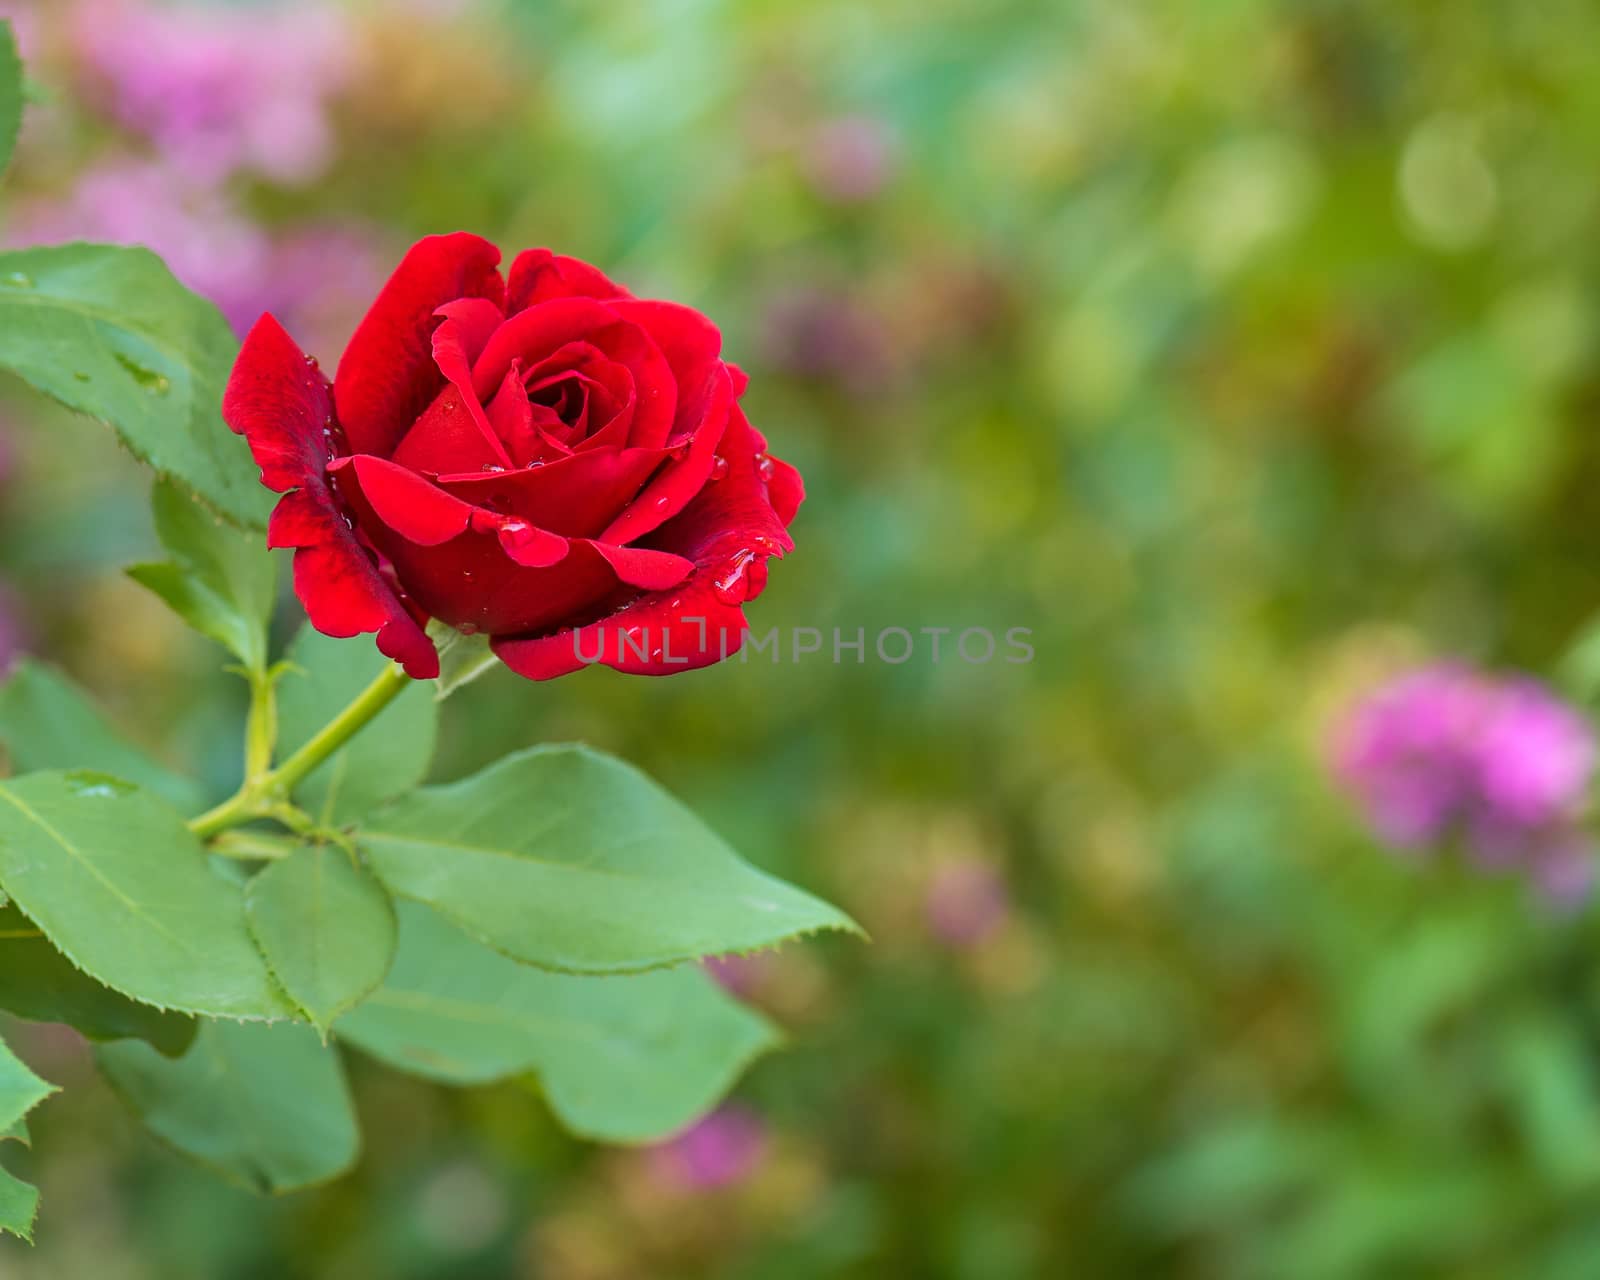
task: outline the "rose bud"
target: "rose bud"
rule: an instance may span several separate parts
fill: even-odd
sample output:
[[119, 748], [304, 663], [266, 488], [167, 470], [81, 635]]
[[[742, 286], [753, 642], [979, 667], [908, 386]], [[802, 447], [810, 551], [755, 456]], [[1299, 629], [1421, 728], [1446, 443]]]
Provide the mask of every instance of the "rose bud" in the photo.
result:
[[271, 315], [263, 315], [243, 344], [223, 402], [226, 422], [247, 439], [267, 487], [284, 494], [269, 523], [268, 545], [294, 548], [295, 590], [316, 629], [340, 638], [376, 630], [378, 648], [419, 679], [436, 677], [440, 660], [424, 624], [434, 618], [465, 634], [486, 633], [499, 659], [523, 676], [546, 680], [596, 661], [629, 673], [664, 675], [710, 664], [739, 649], [746, 626], [742, 605], [765, 587], [767, 559], [793, 547], [786, 529], [804, 495], [798, 471], [773, 457], [736, 403], [747, 379], [720, 357], [721, 334], [702, 314], [674, 303], [636, 299], [589, 264], [540, 249], [519, 254], [503, 281], [498, 248], [478, 237], [459, 233], [423, 239], [409, 251], [350, 340], [331, 384]]

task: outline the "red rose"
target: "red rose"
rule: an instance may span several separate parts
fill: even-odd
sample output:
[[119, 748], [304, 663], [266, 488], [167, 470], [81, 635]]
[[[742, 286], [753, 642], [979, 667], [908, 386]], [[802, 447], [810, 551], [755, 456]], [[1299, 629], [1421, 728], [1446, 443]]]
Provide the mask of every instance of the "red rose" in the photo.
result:
[[269, 314], [245, 339], [224, 399], [224, 418], [247, 439], [266, 486], [285, 494], [269, 522], [268, 545], [295, 548], [294, 586], [314, 626], [334, 637], [376, 631], [378, 647], [418, 679], [437, 676], [440, 662], [423, 626], [431, 616], [465, 633], [486, 632], [498, 657], [524, 677], [550, 679], [596, 661], [630, 673], [667, 674], [709, 664], [739, 648], [746, 625], [741, 606], [765, 586], [767, 559], [792, 548], [786, 529], [804, 495], [799, 472], [770, 455], [736, 403], [747, 379], [720, 358], [720, 332], [697, 311], [671, 303], [636, 299], [588, 264], [539, 249], [522, 253], [502, 280], [499, 249], [474, 235], [458, 234], [425, 238], [410, 250], [356, 331], [331, 383]]

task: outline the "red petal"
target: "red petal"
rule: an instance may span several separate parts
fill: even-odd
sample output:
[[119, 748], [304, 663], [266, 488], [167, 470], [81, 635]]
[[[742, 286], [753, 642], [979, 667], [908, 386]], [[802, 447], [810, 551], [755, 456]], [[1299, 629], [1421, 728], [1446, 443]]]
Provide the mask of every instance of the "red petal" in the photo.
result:
[[269, 525], [268, 546], [294, 548], [294, 587], [313, 625], [323, 633], [342, 638], [376, 630], [379, 650], [401, 663], [412, 678], [429, 679], [438, 676], [438, 655], [424, 631], [386, 581], [335, 502], [324, 473], [335, 438], [331, 388], [273, 317], [264, 315], [245, 340], [224, 396], [223, 414], [230, 427], [246, 437], [268, 487], [280, 492], [292, 489], [275, 508]]
[[774, 510], [786, 527], [791, 523], [805, 497], [803, 478], [794, 466], [768, 455], [772, 475], [767, 482], [768, 496]]
[[707, 485], [678, 517], [661, 528], [650, 540], [652, 547], [676, 552], [695, 564], [694, 576], [682, 586], [647, 595], [592, 623], [543, 635], [496, 637], [492, 649], [510, 668], [531, 679], [550, 679], [598, 662], [630, 674], [668, 675], [712, 664], [739, 650], [746, 626], [741, 604], [756, 597], [765, 584], [766, 559], [793, 546], [769, 500], [761, 476], [764, 441], [736, 409], [723, 440], [723, 454], [730, 464], [726, 477]]
[[433, 360], [431, 341], [437, 309], [460, 298], [483, 298], [502, 306], [505, 287], [496, 268], [501, 256], [497, 247], [474, 235], [457, 233], [421, 239], [406, 255], [355, 332], [339, 364], [334, 391], [340, 420], [355, 451], [387, 457], [421, 412], [436, 398], [444, 380]]
[[471, 366], [503, 319], [498, 307], [484, 299], [462, 299], [440, 308], [437, 313], [442, 319], [432, 338], [432, 352], [439, 371], [460, 395], [472, 423], [477, 429], [499, 465], [509, 466], [511, 460], [493, 429], [483, 406], [475, 391], [471, 375]]
[[615, 313], [639, 325], [652, 338], [672, 369], [679, 396], [673, 431], [674, 437], [696, 430], [705, 416], [722, 363], [719, 358], [722, 342], [720, 331], [703, 315], [692, 308], [669, 302], [650, 300], [622, 300], [609, 304]]
[[582, 540], [594, 549], [611, 567], [621, 582], [649, 591], [666, 590], [683, 582], [696, 567], [691, 561], [674, 553], [635, 547], [622, 547], [591, 540]]
[[602, 540], [622, 544], [629, 543], [653, 531], [680, 512], [709, 483], [733, 405], [730, 379], [719, 365], [705, 416], [690, 440], [689, 448], [681, 457], [667, 465], [634, 501], [613, 520], [601, 534]]
[[393, 462], [410, 470], [433, 473], [461, 471], [476, 467], [501, 466], [500, 454], [494, 450], [465, 404], [461, 392], [448, 384], [401, 441], [390, 457]]
[[627, 291], [614, 284], [596, 268], [578, 259], [554, 254], [550, 250], [541, 248], [523, 252], [514, 260], [509, 275], [507, 314], [514, 314], [539, 303], [563, 297], [586, 297], [604, 299], [628, 297]]
[[[429, 613], [464, 631], [496, 634], [548, 629], [568, 618], [602, 613], [610, 601], [638, 593], [591, 541], [560, 539], [538, 529], [517, 530], [515, 521], [493, 525], [474, 520], [466, 531], [440, 545], [426, 546], [408, 540], [378, 519], [361, 488], [352, 485], [349, 500], [363, 529], [392, 564], [407, 590]], [[652, 556], [650, 562], [627, 561], [622, 569], [660, 581], [668, 567], [681, 574], [690, 568], [673, 557]], [[557, 559], [545, 554], [553, 538]], [[521, 564], [515, 557], [537, 563]]]
[[623, 673], [656, 676], [670, 675], [711, 665], [739, 651], [748, 626], [741, 607], [723, 605], [707, 589], [691, 584], [670, 598], [664, 594], [651, 595], [616, 614], [582, 628], [534, 638], [496, 637], [491, 643], [494, 653], [516, 673], [532, 680], [554, 679], [599, 662]]
[[676, 412], [677, 392], [671, 366], [644, 329], [619, 317], [607, 304], [584, 298], [566, 298], [542, 303], [511, 317], [495, 333], [473, 368], [473, 381], [479, 397], [487, 397], [499, 388], [514, 359], [522, 359], [532, 367], [571, 342], [587, 340], [610, 360], [624, 366], [632, 376], [637, 402], [627, 443], [641, 447], [658, 447], [668, 440]]
[[[340, 492], [347, 495], [351, 489], [358, 489], [378, 521], [407, 541], [422, 546], [438, 546], [465, 531], [472, 522], [475, 508], [432, 484], [422, 476], [392, 462], [369, 455], [352, 455], [339, 458], [328, 466], [328, 474]], [[370, 525], [363, 520], [363, 529], [372, 537]]]
[[520, 519], [512, 519], [499, 524], [497, 532], [501, 549], [510, 559], [519, 565], [530, 568], [547, 568], [559, 563], [570, 553], [572, 545], [568, 539]]
[[[588, 450], [547, 464], [496, 473], [468, 473], [439, 476], [441, 488], [471, 504], [524, 518], [543, 528], [571, 537], [595, 537], [670, 455], [665, 449]], [[618, 543], [624, 540], [608, 537], [603, 540]]]

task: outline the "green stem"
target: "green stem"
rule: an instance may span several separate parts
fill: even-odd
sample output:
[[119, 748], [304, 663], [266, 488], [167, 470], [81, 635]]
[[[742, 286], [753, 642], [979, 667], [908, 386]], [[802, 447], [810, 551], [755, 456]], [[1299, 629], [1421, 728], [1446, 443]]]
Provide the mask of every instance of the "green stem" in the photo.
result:
[[246, 723], [245, 766], [244, 776], [248, 783], [269, 771], [277, 732], [277, 717], [274, 675], [264, 671], [250, 671], [247, 676], [251, 692], [251, 701]]
[[[411, 683], [398, 665], [387, 665], [375, 680], [327, 725], [275, 769], [247, 777], [237, 794], [189, 822], [189, 829], [204, 839], [232, 827], [269, 816], [293, 828], [300, 815], [287, 800], [294, 787], [370, 722]], [[252, 722], [256, 713], [253, 701]]]

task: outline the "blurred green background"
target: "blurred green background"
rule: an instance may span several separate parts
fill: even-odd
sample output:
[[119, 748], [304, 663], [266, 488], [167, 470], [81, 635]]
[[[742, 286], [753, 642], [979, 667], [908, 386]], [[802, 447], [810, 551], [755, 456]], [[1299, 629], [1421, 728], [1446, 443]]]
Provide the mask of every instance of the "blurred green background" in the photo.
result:
[[[366, 300], [413, 237], [454, 228], [585, 256], [634, 289], [706, 310], [752, 379], [745, 408], [811, 491], [754, 627], [1032, 629], [1032, 663], [941, 661], [735, 662], [661, 681], [595, 671], [537, 686], [498, 671], [447, 703], [440, 780], [531, 741], [582, 738], [640, 763], [761, 864], [844, 905], [874, 940], [817, 939], [741, 965], [730, 979], [790, 1030], [790, 1046], [749, 1073], [735, 1103], [762, 1135], [733, 1177], [686, 1179], [661, 1153], [594, 1149], [567, 1139], [526, 1089], [449, 1093], [352, 1061], [367, 1150], [354, 1177], [277, 1203], [237, 1193], [153, 1146], [96, 1080], [72, 1034], [33, 1028], [18, 1045], [65, 1093], [36, 1113], [31, 1168], [45, 1195], [36, 1249], [0, 1241], [0, 1276], [64, 1280], [941, 1277], [1502, 1277], [1585, 1280], [1600, 1273], [1600, 1005], [1592, 912], [1557, 916], [1516, 883], [1398, 864], [1373, 844], [1324, 780], [1326, 718], [1378, 671], [1430, 653], [1550, 672], [1595, 609], [1600, 192], [1600, 14], [1591, 5], [1300, 0], [904, 0], [161, 4], [148, 0], [7, 0], [39, 91], [2, 202], [7, 239], [143, 238], [237, 318], [271, 305], [330, 366]], [[104, 430], [6, 390], [0, 538], [7, 640], [65, 665], [142, 738], [225, 788], [235, 770], [242, 685], [119, 569], [153, 551], [143, 474]]]

